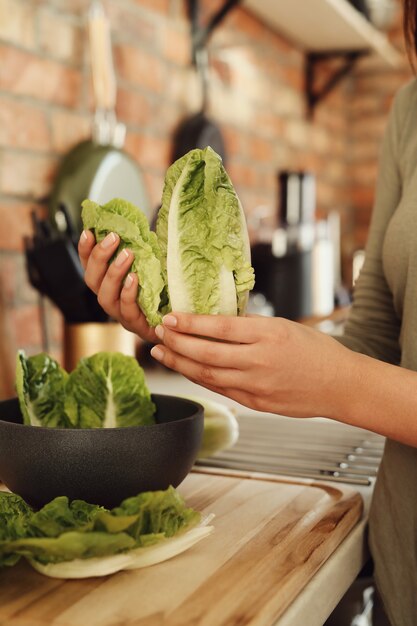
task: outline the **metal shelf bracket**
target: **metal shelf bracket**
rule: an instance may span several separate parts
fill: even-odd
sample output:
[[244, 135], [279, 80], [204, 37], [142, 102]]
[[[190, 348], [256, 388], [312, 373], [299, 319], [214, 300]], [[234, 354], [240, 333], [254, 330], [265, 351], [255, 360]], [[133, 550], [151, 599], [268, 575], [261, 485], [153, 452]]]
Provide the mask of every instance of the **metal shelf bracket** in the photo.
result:
[[[325, 98], [340, 82], [340, 81], [352, 71], [358, 59], [369, 53], [366, 49], [356, 51], [336, 51], [316, 52], [307, 53], [306, 58], [306, 82], [305, 84], [308, 110], [308, 115], [311, 117], [317, 104]], [[319, 66], [332, 59], [344, 59], [344, 64], [334, 72], [320, 89], [315, 89], [316, 72]]]
[[197, 57], [200, 50], [205, 48], [208, 39], [213, 30], [217, 27], [230, 11], [242, 1], [240, 0], [225, 0], [223, 4], [218, 10], [210, 19], [206, 25], [200, 25], [200, 0], [186, 0], [188, 15], [191, 24], [192, 44], [192, 61], [195, 66], [197, 63]]

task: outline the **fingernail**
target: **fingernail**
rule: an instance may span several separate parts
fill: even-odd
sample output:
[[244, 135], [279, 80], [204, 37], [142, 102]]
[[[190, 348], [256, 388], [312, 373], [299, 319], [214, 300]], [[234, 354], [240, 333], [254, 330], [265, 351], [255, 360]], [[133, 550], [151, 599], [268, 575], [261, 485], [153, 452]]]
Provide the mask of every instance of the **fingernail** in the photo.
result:
[[115, 262], [115, 266], [119, 267], [124, 264], [125, 261], [129, 258], [129, 254], [127, 250], [125, 249], [123, 249], [119, 254], [116, 259]]
[[177, 318], [172, 315], [165, 315], [162, 320], [163, 324], [169, 327], [173, 327], [177, 326]]
[[157, 360], [162, 361], [164, 355], [164, 351], [158, 346], [154, 346], [156, 347], [153, 347], [150, 353], [152, 357], [156, 359]]
[[124, 287], [128, 289], [132, 286], [133, 282], [133, 278], [132, 274], [128, 274], [125, 280]]
[[105, 237], [101, 243], [101, 247], [105, 249], [110, 247], [111, 246], [117, 241], [117, 236], [114, 234], [116, 233], [111, 232]]
[[162, 325], [158, 325], [157, 327], [156, 325], [155, 332], [156, 336], [160, 339], [163, 340], [164, 334], [165, 333], [164, 329]]
[[84, 229], [81, 234], [81, 235], [80, 239], [84, 242], [87, 241], [88, 237], [86, 232]]

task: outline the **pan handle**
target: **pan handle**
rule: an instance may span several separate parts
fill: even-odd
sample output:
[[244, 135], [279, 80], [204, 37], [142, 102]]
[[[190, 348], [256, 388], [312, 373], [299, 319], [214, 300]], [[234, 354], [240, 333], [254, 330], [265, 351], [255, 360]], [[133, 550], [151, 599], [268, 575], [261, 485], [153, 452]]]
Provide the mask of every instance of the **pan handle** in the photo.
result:
[[95, 105], [95, 109], [93, 135], [96, 142], [103, 145], [116, 144], [120, 147], [124, 144], [125, 132], [124, 125], [117, 122], [115, 110], [116, 102], [116, 82], [113, 61], [109, 21], [100, 0], [94, 0], [90, 6], [88, 17], [88, 24], [90, 48], [92, 77]]
[[196, 68], [198, 76], [200, 80], [201, 90], [202, 104], [201, 109], [203, 113], [207, 110], [208, 102], [208, 93], [209, 71], [209, 64], [208, 51], [206, 46], [200, 46], [196, 51], [195, 56]]

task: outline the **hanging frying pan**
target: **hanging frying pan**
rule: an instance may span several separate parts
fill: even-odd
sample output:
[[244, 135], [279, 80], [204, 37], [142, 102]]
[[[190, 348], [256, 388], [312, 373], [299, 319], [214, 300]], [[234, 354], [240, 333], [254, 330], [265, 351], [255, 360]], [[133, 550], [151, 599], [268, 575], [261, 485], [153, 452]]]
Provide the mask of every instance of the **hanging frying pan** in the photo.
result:
[[151, 213], [149, 200], [141, 172], [136, 163], [123, 149], [125, 134], [125, 126], [117, 121], [115, 112], [116, 94], [116, 85], [112, 57], [109, 23], [100, 2], [94, 1], [90, 7], [88, 23], [95, 109], [91, 139], [79, 143], [64, 157], [52, 189], [49, 206], [50, 215], [59, 230], [66, 230], [67, 222], [60, 208], [61, 204], [65, 206], [76, 231], [80, 233], [82, 229], [81, 212], [81, 203], [86, 197], [101, 204], [115, 197], [121, 197], [134, 203], [150, 218]]
[[196, 52], [196, 67], [198, 75], [200, 79], [202, 92], [202, 106], [200, 111], [193, 115], [184, 119], [177, 128], [174, 134], [173, 140], [172, 161], [174, 161], [182, 156], [192, 149], [197, 148], [203, 149], [210, 145], [221, 157], [224, 163], [226, 162], [226, 155], [225, 144], [219, 127], [207, 116], [206, 112], [208, 101], [208, 57], [206, 47], [201, 47]]

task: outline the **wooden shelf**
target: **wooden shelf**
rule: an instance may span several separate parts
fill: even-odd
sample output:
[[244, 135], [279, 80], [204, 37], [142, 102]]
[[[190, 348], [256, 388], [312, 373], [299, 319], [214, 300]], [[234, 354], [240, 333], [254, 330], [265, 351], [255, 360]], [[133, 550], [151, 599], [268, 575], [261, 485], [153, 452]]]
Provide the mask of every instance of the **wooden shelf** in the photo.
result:
[[349, 53], [363, 51], [375, 52], [389, 65], [395, 67], [402, 61], [402, 56], [383, 33], [378, 30], [346, 0], [290, 0], [244, 0], [243, 5], [263, 21], [293, 41], [308, 53], [343, 52]]

